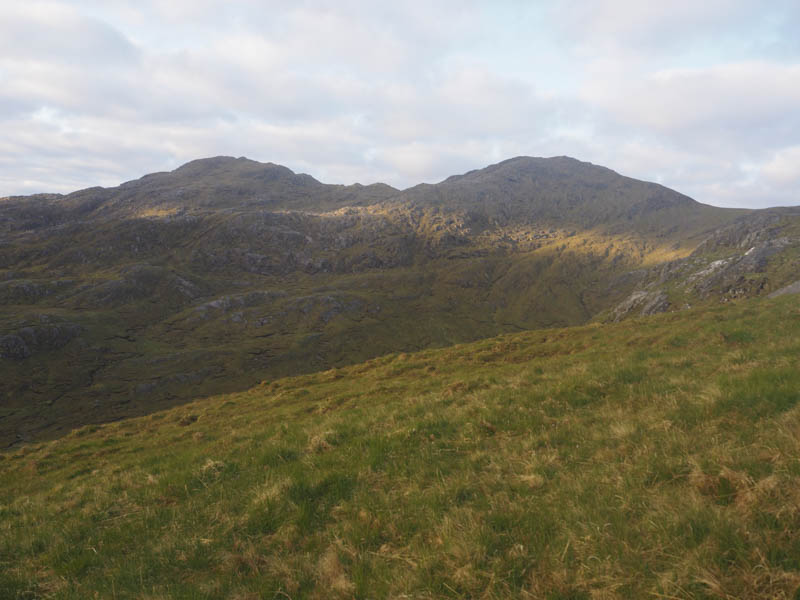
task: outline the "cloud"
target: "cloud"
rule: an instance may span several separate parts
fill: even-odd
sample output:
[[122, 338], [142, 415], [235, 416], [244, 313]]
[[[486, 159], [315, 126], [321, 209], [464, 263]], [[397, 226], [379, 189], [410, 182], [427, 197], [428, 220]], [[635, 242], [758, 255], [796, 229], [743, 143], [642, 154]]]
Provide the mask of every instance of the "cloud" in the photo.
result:
[[797, 186], [796, 189], [800, 190], [800, 145], [780, 149], [767, 162], [762, 165], [761, 170], [765, 180], [771, 185], [782, 186]]
[[588, 60], [606, 57], [621, 59], [627, 63], [654, 60], [683, 60], [688, 55], [700, 53], [710, 57], [723, 52], [737, 59], [741, 53], [756, 54], [773, 52], [779, 46], [795, 37], [785, 35], [798, 18], [798, 6], [794, 0], [778, 0], [768, 3], [755, 3], [748, 0], [707, 0], [703, 2], [692, 0], [673, 0], [668, 3], [641, 2], [636, 0], [596, 0], [589, 3], [578, 0], [564, 0], [553, 7], [553, 17], [556, 27], [570, 47]]
[[[726, 64], [703, 69], [673, 69], [659, 70], [640, 80], [617, 80], [612, 87], [605, 81], [593, 80], [584, 91], [584, 100], [594, 102], [613, 113], [617, 120], [633, 125], [655, 129], [665, 134], [684, 134], [688, 130], [696, 131], [702, 129], [704, 135], [712, 130], [721, 135], [741, 129], [768, 128], [770, 135], [781, 132], [776, 122], [792, 117], [800, 100], [800, 64], [778, 64], [760, 61]], [[785, 132], [795, 137], [799, 132], [795, 130]]]
[[0, 54], [5, 62], [13, 60], [54, 65], [63, 65], [81, 61], [92, 66], [132, 64], [138, 57], [138, 49], [115, 29], [96, 19], [86, 16], [64, 4], [52, 2], [34, 3], [6, 3], [0, 7]]
[[385, 181], [399, 187], [431, 182], [516, 155], [573, 155], [639, 178], [657, 180], [706, 202], [756, 205], [795, 202], [797, 149], [800, 143], [800, 44], [797, 37], [800, 9], [795, 2], [780, 0], [765, 6], [737, 0], [676, 1], [665, 7], [629, 0], [523, 5], [512, 0], [499, 3], [412, 0], [399, 4], [342, 0], [336, 3], [197, 0], [156, 1], [90, 0], [30, 2], [0, 6], [0, 194], [70, 190], [96, 184], [111, 185], [203, 156], [227, 154], [281, 163], [332, 183]]

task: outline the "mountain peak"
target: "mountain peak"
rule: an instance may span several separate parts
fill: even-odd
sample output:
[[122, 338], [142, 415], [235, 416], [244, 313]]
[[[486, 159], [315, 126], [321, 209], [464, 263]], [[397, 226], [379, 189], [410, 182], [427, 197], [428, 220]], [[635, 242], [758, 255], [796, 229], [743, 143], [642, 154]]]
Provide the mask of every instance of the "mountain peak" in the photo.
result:
[[269, 162], [263, 163], [244, 157], [218, 156], [193, 160], [175, 169], [171, 174], [180, 176], [193, 177], [228, 175], [239, 177], [254, 177], [260, 179], [295, 179], [297, 183], [319, 183], [315, 178], [305, 174], [297, 174], [287, 167]]
[[455, 175], [446, 179], [443, 183], [453, 183], [457, 182], [473, 184], [486, 180], [487, 177], [492, 178], [499, 176], [526, 175], [538, 174], [547, 175], [578, 175], [583, 174], [589, 176], [620, 176], [610, 169], [596, 165], [567, 156], [543, 157], [517, 156], [483, 168], [470, 171], [461, 175]]
[[551, 225], [586, 227], [630, 227], [657, 228], [660, 221], [688, 215], [702, 206], [688, 197], [657, 184], [632, 179], [607, 168], [566, 156], [544, 157], [518, 156], [486, 167], [451, 177], [433, 186], [418, 186], [407, 191], [404, 195], [417, 205], [462, 212], [482, 222], [499, 223], [547, 223]]

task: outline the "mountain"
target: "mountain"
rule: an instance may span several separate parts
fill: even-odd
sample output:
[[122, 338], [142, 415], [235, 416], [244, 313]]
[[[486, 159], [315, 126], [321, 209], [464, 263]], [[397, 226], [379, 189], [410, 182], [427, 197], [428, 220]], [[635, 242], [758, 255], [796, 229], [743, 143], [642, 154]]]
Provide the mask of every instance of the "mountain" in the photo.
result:
[[91, 188], [66, 195], [42, 194], [26, 198], [6, 198], [3, 213], [6, 228], [32, 228], [51, 225], [57, 221], [67, 221], [165, 216], [230, 209], [327, 211], [343, 206], [371, 204], [398, 192], [383, 184], [346, 186], [322, 184], [309, 175], [292, 173], [288, 168], [270, 163], [261, 163], [244, 158], [216, 157], [192, 161], [171, 172], [150, 174], [114, 188]]
[[509, 332], [609, 320], [735, 298], [771, 294], [798, 280], [799, 215], [796, 210], [749, 211], [709, 207], [665, 187], [624, 177], [608, 169], [569, 158], [515, 158], [432, 185], [424, 184], [402, 191], [383, 185], [328, 185], [280, 166], [241, 158], [219, 157], [194, 161], [168, 173], [156, 173], [114, 188], [92, 188], [65, 195], [44, 194], [0, 199], [0, 446], [59, 436], [80, 425], [141, 415], [208, 395], [246, 389], [264, 380], [344, 366], [393, 352], [447, 346]]
[[800, 319], [796, 298], [785, 296], [714, 305], [617, 323], [515, 333], [443, 349], [387, 355], [361, 364], [268, 382], [247, 391], [204, 399], [140, 418], [80, 428], [56, 441], [24, 445], [0, 455], [0, 598], [291, 598], [295, 599], [402, 598], [646, 598], [727, 599], [796, 598], [800, 587], [800, 419], [797, 359]]
[[433, 206], [483, 214], [494, 224], [531, 223], [559, 226], [575, 226], [585, 229], [600, 226], [626, 225], [626, 231], [632, 224], [639, 228], [658, 230], [658, 219], [668, 218], [672, 221], [681, 217], [684, 222], [676, 225], [686, 226], [689, 219], [696, 220], [708, 214], [720, 218], [724, 211], [700, 204], [685, 196], [659, 185], [623, 177], [609, 169], [567, 157], [545, 158], [517, 157], [483, 169], [452, 177], [434, 186], [422, 185], [408, 190], [402, 199], [415, 205]]

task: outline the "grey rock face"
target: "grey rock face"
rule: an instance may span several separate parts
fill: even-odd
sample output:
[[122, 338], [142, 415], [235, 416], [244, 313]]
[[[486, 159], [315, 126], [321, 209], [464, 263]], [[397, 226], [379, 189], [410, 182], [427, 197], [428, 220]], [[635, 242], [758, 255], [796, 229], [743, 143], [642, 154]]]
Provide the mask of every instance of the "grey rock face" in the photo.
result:
[[618, 321], [627, 316], [634, 313], [644, 316], [664, 312], [669, 308], [670, 303], [666, 294], [662, 291], [653, 291], [649, 292], [640, 290], [634, 292], [625, 300], [616, 307], [613, 312], [613, 320]]
[[47, 324], [21, 328], [10, 334], [0, 337], [0, 358], [19, 360], [28, 358], [40, 350], [57, 349], [63, 347], [83, 330], [80, 326], [72, 323], [64, 323], [56, 325]]
[[51, 297], [73, 286], [74, 282], [69, 280], [41, 281], [9, 279], [9, 281], [0, 283], [0, 304], [33, 304], [44, 298]]
[[800, 280], [786, 286], [769, 294], [768, 297], [772, 298], [788, 294], [796, 294], [800, 293]]
[[22, 338], [17, 335], [7, 335], [0, 338], [0, 357], [5, 358], [19, 360], [27, 358], [32, 354], [30, 349]]
[[715, 290], [724, 294], [728, 294], [734, 297], [757, 291], [743, 288], [746, 276], [764, 272], [770, 258], [792, 243], [787, 237], [759, 242], [752, 246], [741, 255], [715, 261], [709, 264], [704, 268], [688, 277], [686, 283], [693, 286], [694, 290], [701, 296], [707, 296]]

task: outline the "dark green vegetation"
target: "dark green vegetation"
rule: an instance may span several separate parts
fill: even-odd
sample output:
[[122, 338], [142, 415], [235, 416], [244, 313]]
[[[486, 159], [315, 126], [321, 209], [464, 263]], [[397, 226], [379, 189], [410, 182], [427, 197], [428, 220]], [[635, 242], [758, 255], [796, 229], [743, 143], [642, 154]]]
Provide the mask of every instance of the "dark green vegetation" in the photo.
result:
[[268, 382], [248, 391], [206, 399], [136, 419], [79, 429], [55, 441], [24, 446], [0, 456], [0, 597], [7, 598], [472, 598], [795, 598], [800, 584], [800, 315], [796, 295], [745, 300], [605, 324], [511, 334], [450, 348], [387, 356], [357, 365]]
[[65, 196], [45, 195], [0, 200], [0, 447], [63, 435], [74, 427], [144, 414], [208, 395], [247, 389], [261, 380], [353, 364], [388, 353], [446, 346], [509, 332], [619, 319], [744, 296], [766, 295], [800, 279], [800, 220], [797, 211], [741, 211], [704, 206], [664, 187], [627, 178], [604, 168], [562, 157], [548, 159], [516, 158], [433, 185], [421, 185], [402, 192], [383, 185], [331, 186], [279, 166], [232, 158], [206, 159], [109, 189], [93, 188]]

